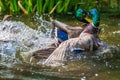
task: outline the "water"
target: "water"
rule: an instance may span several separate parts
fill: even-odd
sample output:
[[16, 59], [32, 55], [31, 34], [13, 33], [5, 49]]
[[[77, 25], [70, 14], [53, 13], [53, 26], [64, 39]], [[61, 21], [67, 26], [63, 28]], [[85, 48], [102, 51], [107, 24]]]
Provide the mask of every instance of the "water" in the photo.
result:
[[[113, 58], [100, 58], [94, 57], [96, 58], [91, 57], [80, 59], [75, 59], [67, 61], [67, 63], [65, 60], [64, 65], [63, 65], [56, 67], [52, 67], [39, 64], [35, 64], [41, 60], [42, 59], [34, 59], [31, 61], [32, 52], [33, 52], [39, 49], [43, 49], [49, 47], [49, 43], [50, 44], [54, 43], [54, 40], [50, 38], [49, 37], [48, 35], [50, 30], [49, 25], [49, 19], [46, 17], [50, 17], [48, 15], [40, 16], [37, 14], [31, 18], [31, 16], [26, 16], [29, 18], [18, 16], [14, 17], [13, 21], [4, 21], [6, 22], [1, 21], [0, 24], [1, 25], [0, 30], [0, 57], [0, 80], [119, 80], [120, 78], [119, 73], [120, 75], [120, 54], [113, 49], [112, 52], [113, 53], [118, 55]], [[120, 19], [106, 18], [103, 17], [101, 21], [100, 29], [102, 27], [100, 36], [108, 45], [118, 47], [119, 50], [120, 48], [120, 37], [119, 33], [120, 29], [119, 22], [120, 24]], [[55, 18], [66, 23], [70, 25], [75, 26], [81, 25], [81, 23], [77, 21], [72, 17], [70, 17], [63, 19], [58, 16]]]

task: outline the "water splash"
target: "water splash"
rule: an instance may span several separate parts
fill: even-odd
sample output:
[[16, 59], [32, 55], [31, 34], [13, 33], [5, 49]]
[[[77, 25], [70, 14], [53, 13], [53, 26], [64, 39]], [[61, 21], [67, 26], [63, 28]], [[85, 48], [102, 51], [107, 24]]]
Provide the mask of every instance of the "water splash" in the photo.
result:
[[1, 55], [3, 54], [11, 56], [11, 55], [15, 56], [16, 52], [19, 50], [22, 55], [22, 53], [26, 54], [36, 50], [48, 48], [51, 44], [55, 43], [55, 40], [51, 38], [50, 38], [48, 34], [49, 34], [50, 30], [49, 26], [50, 22], [45, 20], [41, 15], [39, 18], [38, 18], [40, 22], [40, 26], [38, 26], [38, 30], [35, 30], [26, 25], [22, 22], [18, 21], [1, 21], [0, 24], [1, 28], [0, 26], [0, 51]]

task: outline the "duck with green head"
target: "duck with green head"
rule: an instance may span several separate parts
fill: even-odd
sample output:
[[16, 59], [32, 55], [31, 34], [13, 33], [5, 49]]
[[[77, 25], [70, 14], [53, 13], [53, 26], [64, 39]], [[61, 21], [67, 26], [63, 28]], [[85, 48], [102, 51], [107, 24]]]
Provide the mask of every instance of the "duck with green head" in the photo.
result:
[[76, 11], [75, 15], [76, 19], [80, 21], [88, 24], [89, 23], [93, 23], [94, 25], [94, 27], [98, 27], [100, 22], [100, 15], [98, 11], [96, 11], [98, 10], [94, 8], [89, 11], [89, 13], [88, 13], [83, 9], [79, 8], [81, 9], [76, 10]]
[[98, 10], [94, 8], [89, 11], [89, 13], [88, 13], [83, 9], [79, 8], [81, 9], [76, 10], [75, 16], [77, 20], [78, 20], [86, 24], [86, 25], [83, 26], [84, 28], [83, 32], [86, 32], [94, 34], [97, 38], [98, 37], [99, 29], [98, 28], [100, 21], [100, 15], [98, 11], [96, 11]]
[[[88, 24], [92, 24], [92, 27], [93, 25], [96, 29], [99, 25], [100, 19], [99, 12], [94, 8], [89, 11], [89, 13], [86, 12], [88, 11], [84, 11], [86, 10], [79, 8], [81, 9], [76, 10], [75, 16], [78, 20], [87, 24], [86, 26], [85, 24], [82, 28], [80, 27], [72, 27], [59, 21], [55, 20], [53, 20], [51, 21], [55, 28], [56, 27], [57, 27], [56, 34], [56, 36], [58, 40], [60, 43], [69, 39], [70, 38], [78, 37], [80, 34], [84, 29], [84, 27], [85, 29]], [[55, 29], [54, 27], [53, 29]]]
[[96, 9], [91, 9], [89, 13], [91, 14], [89, 14], [91, 18], [89, 20], [88, 15], [88, 14], [85, 10], [81, 9], [79, 9], [77, 10], [75, 15], [78, 20], [87, 24], [84, 28], [82, 32], [82, 33], [79, 34], [79, 37], [69, 39], [61, 43], [53, 52], [46, 60], [46, 61], [43, 63], [48, 65], [50, 64], [54, 64], [58, 61], [64, 60], [63, 61], [65, 60], [63, 59], [68, 59], [74, 56], [73, 54], [75, 54], [76, 57], [76, 54], [80, 54], [81, 56], [81, 52], [93, 51], [98, 49], [99, 45], [98, 46], [98, 41], [96, 37], [94, 37], [94, 35], [90, 33], [93, 29], [93, 28], [97, 28], [99, 25], [99, 20], [100, 20], [98, 16], [97, 11]]

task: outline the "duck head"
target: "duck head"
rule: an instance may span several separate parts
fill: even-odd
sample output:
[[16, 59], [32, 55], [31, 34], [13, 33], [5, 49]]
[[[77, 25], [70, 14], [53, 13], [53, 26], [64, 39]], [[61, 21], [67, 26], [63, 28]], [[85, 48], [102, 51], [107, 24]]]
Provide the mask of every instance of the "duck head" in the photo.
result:
[[95, 27], [98, 27], [100, 22], [100, 15], [97, 9], [94, 8], [90, 10], [89, 13], [90, 16]]
[[77, 20], [78, 20], [85, 23], [93, 23], [95, 27], [98, 27], [100, 22], [100, 15], [97, 9], [95, 8], [91, 9], [88, 14], [84, 9], [79, 8], [81, 9], [76, 10], [75, 16]]
[[77, 20], [82, 21], [80, 22], [89, 23], [93, 21], [89, 18], [88, 19], [88, 15], [87, 12], [83, 9], [79, 8], [81, 9], [76, 10], [75, 16]]

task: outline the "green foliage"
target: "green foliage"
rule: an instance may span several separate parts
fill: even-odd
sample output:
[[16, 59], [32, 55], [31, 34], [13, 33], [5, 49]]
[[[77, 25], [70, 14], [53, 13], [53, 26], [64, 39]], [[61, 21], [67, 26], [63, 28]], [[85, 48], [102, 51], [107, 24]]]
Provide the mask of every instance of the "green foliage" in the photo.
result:
[[8, 6], [10, 4], [6, 1], [8, 0], [0, 0], [0, 8], [2, 12], [3, 12], [8, 10], [6, 6]]
[[13, 13], [17, 13], [19, 10], [17, 2], [19, 0], [10, 0], [10, 11]]
[[55, 2], [55, 0], [49, 0], [48, 12], [49, 12], [53, 9]]
[[85, 9], [87, 10], [91, 9], [94, 5], [96, 3], [92, 3], [95, 1], [93, 0], [86, 0], [85, 4], [86, 3]]
[[64, 13], [65, 13], [69, 10], [69, 6], [70, 0], [65, 0], [64, 9]]
[[82, 1], [80, 2], [79, 0], [75, 0], [73, 4], [75, 6], [74, 9], [75, 10], [79, 8], [83, 8], [81, 6]]
[[[30, 13], [36, 12], [41, 13], [45, 13], [52, 12], [61, 13], [74, 12], [76, 9], [81, 8], [88, 10], [89, 10], [94, 7], [100, 8], [98, 9], [102, 11], [104, 11], [102, 10], [111, 11], [112, 8], [113, 12], [115, 10], [119, 10], [120, 6], [119, 8], [120, 1], [118, 0], [114, 0], [115, 3], [114, 4], [112, 0], [0, 0], [0, 12], [5, 12], [14, 14], [23, 12], [27, 14]], [[20, 1], [20, 3], [22, 7], [22, 8], [18, 5], [18, 1]], [[59, 4], [56, 6], [54, 5]], [[53, 10], [55, 11], [50, 11]]]
[[58, 2], [59, 4], [56, 9], [57, 14], [58, 13], [61, 13], [63, 10], [64, 9], [63, 2], [62, 0], [58, 0], [57, 4]]
[[42, 13], [43, 1], [44, 0], [36, 0], [37, 11], [38, 13]]
[[34, 12], [32, 11], [33, 9], [33, 4], [32, 6], [33, 0], [29, 0], [25, 3], [27, 4], [27, 9], [28, 13]]
[[49, 0], [45, 0], [45, 2], [43, 6], [43, 13], [48, 12], [49, 2]]

